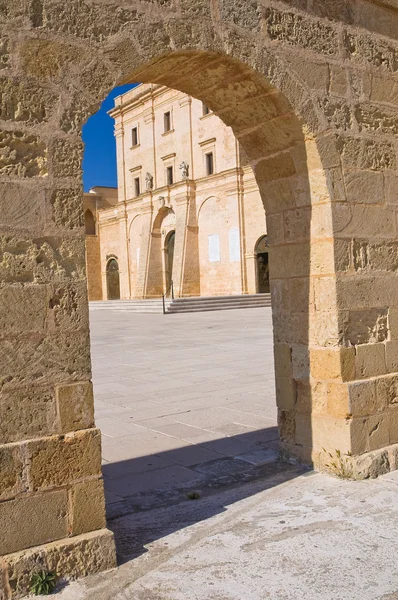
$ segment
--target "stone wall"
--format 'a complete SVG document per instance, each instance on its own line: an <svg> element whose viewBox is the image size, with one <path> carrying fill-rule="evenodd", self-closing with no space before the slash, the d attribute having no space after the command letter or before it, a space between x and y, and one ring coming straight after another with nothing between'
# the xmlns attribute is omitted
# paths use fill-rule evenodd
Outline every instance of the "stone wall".
<svg viewBox="0 0 398 600"><path fill-rule="evenodd" d="M115 565L111 536L103 527L99 434L93 425L81 189L82 142L79 128L115 84L130 81L161 83L200 98L233 129L253 167L266 210L270 242L277 395L281 436L285 453L322 466L324 449L343 452L354 476L372 476L396 467L398 406L396 400L398 327L396 118L397 114L398 15L391 2L300 0L259 2L242 0L147 0L126 3L119 0L7 0L0 5L0 89L2 95L0 113L0 313L1 465L0 512L3 598L24 594L33 567L57 568L61 575L75 576ZM95 521L84 509L96 502Z"/></svg>

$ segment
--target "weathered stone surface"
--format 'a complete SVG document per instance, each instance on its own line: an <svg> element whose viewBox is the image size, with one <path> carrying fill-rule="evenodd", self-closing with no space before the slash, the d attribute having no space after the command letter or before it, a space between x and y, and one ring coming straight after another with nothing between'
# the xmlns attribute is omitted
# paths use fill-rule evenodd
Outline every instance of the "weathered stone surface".
<svg viewBox="0 0 398 600"><path fill-rule="evenodd" d="M13 600L25 597L29 589L32 574L42 569L46 571L53 571L67 579L73 579L113 568L116 566L116 560L113 534L109 530L103 529L102 530L88 533L48 544L6 556L4 560L8 573L8 581L13 594Z"/></svg>
<svg viewBox="0 0 398 600"><path fill-rule="evenodd" d="M337 32L334 28L319 21L312 21L294 13L284 12L271 8L265 9L265 19L266 29L271 39L299 46L323 54L332 56L338 53L338 45Z"/></svg>
<svg viewBox="0 0 398 600"><path fill-rule="evenodd" d="M0 70L7 68L9 65L10 54L9 53L9 41L7 37L2 35L2 39L0 41Z"/></svg>
<svg viewBox="0 0 398 600"><path fill-rule="evenodd" d="M22 68L29 75L42 79L53 79L58 81L61 75L65 73L69 69L72 64L78 64L82 62L87 55L82 47L58 41L34 38L23 40L18 49Z"/></svg>
<svg viewBox="0 0 398 600"><path fill-rule="evenodd" d="M3 282L14 283L47 283L53 281L80 280L84 279L84 238L68 238L54 237L30 239L8 236L0 236L0 278Z"/></svg>
<svg viewBox="0 0 398 600"><path fill-rule="evenodd" d="M345 342L353 346L361 344L368 344L382 342L387 340L389 332L388 327L388 310L384 308L373 309L358 311L350 311L345 325L343 334Z"/></svg>
<svg viewBox="0 0 398 600"><path fill-rule="evenodd" d="M344 38L344 43L347 53L350 58L375 67L380 67L388 70L392 72L396 72L398 68L398 52L395 46L384 39L373 37L365 33L354 33L346 32Z"/></svg>
<svg viewBox="0 0 398 600"><path fill-rule="evenodd" d="M77 177L82 175L81 165L83 153L83 144L70 141L66 139L59 139L54 144L51 150L51 154L52 174L56 177L64 178L69 177Z"/></svg>
<svg viewBox="0 0 398 600"><path fill-rule="evenodd" d="M356 108L355 117L361 130L372 132L379 132L385 134L396 135L398 132L398 109L389 108L389 107L372 104L362 104Z"/></svg>
<svg viewBox="0 0 398 600"><path fill-rule="evenodd" d="M71 514L71 529L72 535L78 535L106 527L104 493L104 489L102 480L95 480L87 482L78 483L72 487L70 492Z"/></svg>
<svg viewBox="0 0 398 600"><path fill-rule="evenodd" d="M61 432L65 433L82 429L88 429L94 426L94 403L92 385L88 380L87 382L75 383L57 387L56 390L58 413L60 421Z"/></svg>
<svg viewBox="0 0 398 600"><path fill-rule="evenodd" d="M36 135L25 133L21 131L0 131L0 176L28 177L43 176L47 175L47 149L45 143Z"/></svg>
<svg viewBox="0 0 398 600"><path fill-rule="evenodd" d="M6 555L27 548L66 537L68 533L68 499L66 490L50 491L45 494L24 496L16 499L0 503L0 521L2 525L0 532L0 555ZM24 527L18 526L18 524L24 523Z"/></svg>
<svg viewBox="0 0 398 600"><path fill-rule="evenodd" d="M53 92L42 88L34 81L15 79L14 80L6 77L0 77L0 119L7 121L24 122L32 124L48 120L56 107L57 97Z"/></svg>
<svg viewBox="0 0 398 600"><path fill-rule="evenodd" d="M32 491L43 490L76 482L85 478L101 474L101 447L100 432L95 429L90 430L83 430L63 436L55 436L35 441L27 442L27 450L29 458L29 480Z"/></svg>
<svg viewBox="0 0 398 600"><path fill-rule="evenodd" d="M57 420L55 396L51 389L30 386L29 387L6 391L3 389L1 393L0 404L0 443L4 443L15 442L27 439L37 438L43 435L50 435L57 430Z"/></svg>
<svg viewBox="0 0 398 600"><path fill-rule="evenodd" d="M26 491L26 484L22 458L19 446L7 445L0 445L0 500L6 500L22 492Z"/></svg>
<svg viewBox="0 0 398 600"><path fill-rule="evenodd" d="M396 169L396 153L393 145L387 142L380 142L375 140L349 137L339 137L337 140L337 146L341 154L344 165L362 169L372 169L377 170L392 169Z"/></svg>
<svg viewBox="0 0 398 600"><path fill-rule="evenodd" d="M58 189L54 191L51 198L51 202L53 209L53 219L56 225L66 229L79 229L83 227L83 205L82 192L81 188L76 189L70 188Z"/></svg>
<svg viewBox="0 0 398 600"><path fill-rule="evenodd" d="M257 0L247 0L249 1L241 0L221 0L221 18L226 21L255 31L259 28L260 21L259 16L260 12Z"/></svg>

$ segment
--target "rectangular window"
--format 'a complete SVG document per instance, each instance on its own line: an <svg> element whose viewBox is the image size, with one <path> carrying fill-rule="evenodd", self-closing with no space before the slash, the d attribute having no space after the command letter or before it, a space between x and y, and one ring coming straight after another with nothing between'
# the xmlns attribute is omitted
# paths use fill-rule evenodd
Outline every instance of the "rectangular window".
<svg viewBox="0 0 398 600"><path fill-rule="evenodd" d="M136 197L140 195L140 179L141 178L137 177L135 178L134 179L134 194Z"/></svg>
<svg viewBox="0 0 398 600"><path fill-rule="evenodd" d="M202 115L205 116L209 114L210 114L210 110L208 106L203 103L202 104Z"/></svg>
<svg viewBox="0 0 398 600"><path fill-rule="evenodd" d="M166 168L166 184L169 186L173 184L173 168L174 167L170 166Z"/></svg>
<svg viewBox="0 0 398 600"><path fill-rule="evenodd" d="M209 262L220 262L220 238L218 234L214 234L216 235L212 235L208 236L208 250Z"/></svg>
<svg viewBox="0 0 398 600"><path fill-rule="evenodd" d="M165 113L164 114L164 131L165 133L171 131L171 112L169 111Z"/></svg>
<svg viewBox="0 0 398 600"><path fill-rule="evenodd" d="M214 173L214 164L213 153L211 152L212 153L208 153L205 155L206 167L206 174L209 175L210 175Z"/></svg>
<svg viewBox="0 0 398 600"><path fill-rule="evenodd" d="M138 128L136 127L135 126L132 130L132 145L133 147L138 145Z"/></svg>

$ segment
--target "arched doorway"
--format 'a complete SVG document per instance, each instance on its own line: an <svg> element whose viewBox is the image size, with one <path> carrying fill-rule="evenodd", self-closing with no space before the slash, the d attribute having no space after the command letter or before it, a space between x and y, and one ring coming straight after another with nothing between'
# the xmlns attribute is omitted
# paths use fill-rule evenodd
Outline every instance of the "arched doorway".
<svg viewBox="0 0 398 600"><path fill-rule="evenodd" d="M116 300L120 299L120 285L119 268L118 261L113 258L108 261L106 269L107 295L107 300Z"/></svg>
<svg viewBox="0 0 398 600"><path fill-rule="evenodd" d="M165 246L165 270L166 290L166 294L170 290L172 281L173 265L174 256L175 240L175 229L168 234L166 239Z"/></svg>
<svg viewBox="0 0 398 600"><path fill-rule="evenodd" d="M96 228L95 221L94 217L92 213L89 209L87 209L84 216L85 222L85 231L86 235L95 235L96 233Z"/></svg>
<svg viewBox="0 0 398 600"><path fill-rule="evenodd" d="M256 273L257 289L257 293L270 293L269 272L269 256L268 249L267 236L265 235L260 238L256 244L255 250L256 262Z"/></svg>

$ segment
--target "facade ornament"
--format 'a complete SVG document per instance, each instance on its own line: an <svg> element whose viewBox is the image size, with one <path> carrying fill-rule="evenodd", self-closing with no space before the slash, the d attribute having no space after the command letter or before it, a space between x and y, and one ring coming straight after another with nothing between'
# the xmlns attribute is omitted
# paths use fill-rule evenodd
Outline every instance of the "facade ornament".
<svg viewBox="0 0 398 600"><path fill-rule="evenodd" d="M148 172L147 171L145 178L146 187L146 191L151 191L153 188L153 176Z"/></svg>
<svg viewBox="0 0 398 600"><path fill-rule="evenodd" d="M159 196L158 200L160 205L160 207L164 207L165 205L165 197L163 196Z"/></svg>
<svg viewBox="0 0 398 600"><path fill-rule="evenodd" d="M182 161L179 167L181 171L182 179L188 179L189 173L189 164L184 161Z"/></svg>

